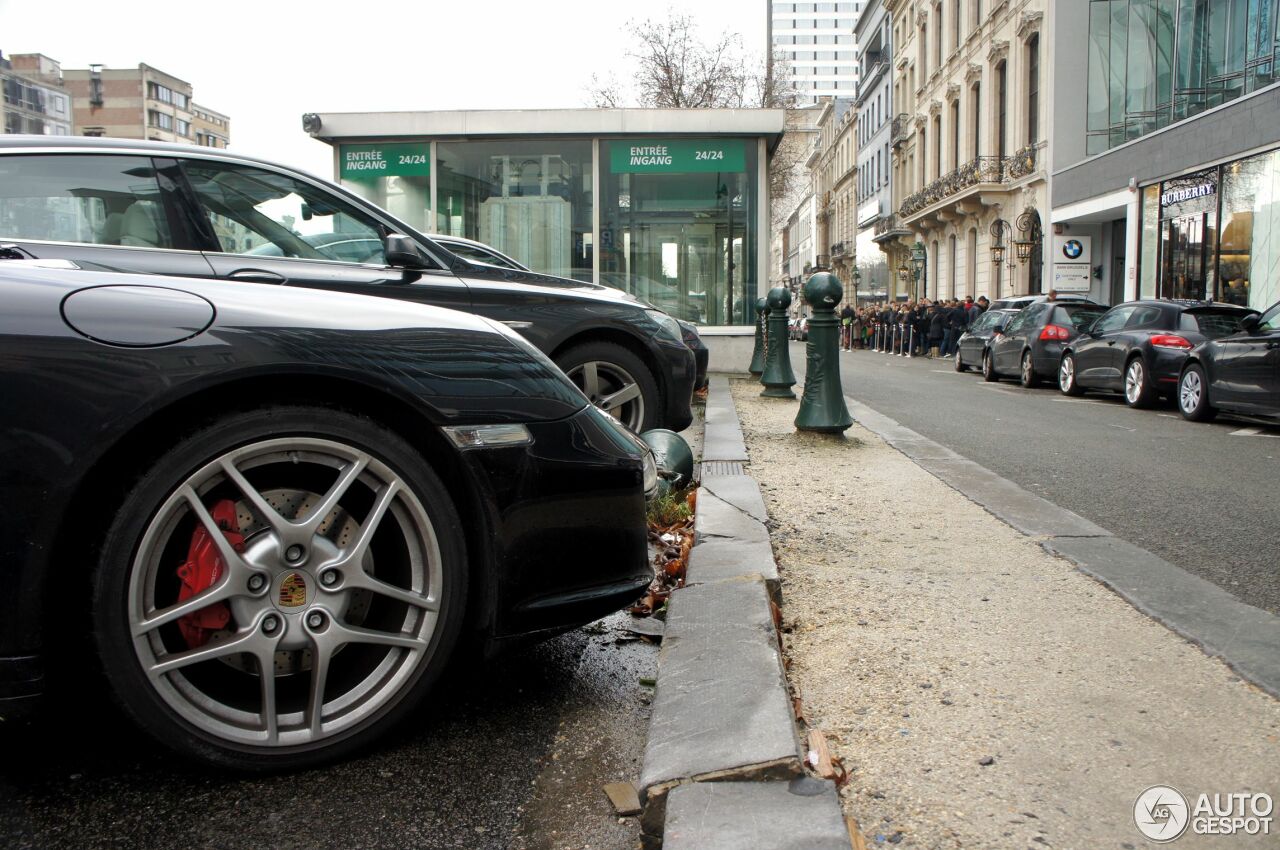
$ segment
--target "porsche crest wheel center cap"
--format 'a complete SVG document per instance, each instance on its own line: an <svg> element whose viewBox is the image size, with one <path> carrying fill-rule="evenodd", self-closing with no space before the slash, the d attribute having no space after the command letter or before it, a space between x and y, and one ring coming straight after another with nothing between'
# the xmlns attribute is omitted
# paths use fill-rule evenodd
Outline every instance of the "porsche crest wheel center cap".
<svg viewBox="0 0 1280 850"><path fill-rule="evenodd" d="M302 571L289 571L282 574L277 584L274 600L278 608L286 612L293 612L303 607L308 603L310 596L309 579Z"/></svg>

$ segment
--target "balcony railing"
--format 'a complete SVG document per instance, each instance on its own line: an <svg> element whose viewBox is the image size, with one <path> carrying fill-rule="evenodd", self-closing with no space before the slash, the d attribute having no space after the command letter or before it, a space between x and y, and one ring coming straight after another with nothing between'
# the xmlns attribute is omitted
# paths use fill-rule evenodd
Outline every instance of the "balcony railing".
<svg viewBox="0 0 1280 850"><path fill-rule="evenodd" d="M891 144L896 144L907 139L910 133L909 123L910 115L903 113L895 116L892 121L891 128Z"/></svg>
<svg viewBox="0 0 1280 850"><path fill-rule="evenodd" d="M1039 158L1039 145L1033 144L1021 148L1008 158L1005 167L1006 179L1013 180L1029 175L1037 170Z"/></svg>
<svg viewBox="0 0 1280 850"><path fill-rule="evenodd" d="M841 242L831 244L830 249L831 257L836 258L845 256L846 252L845 243Z"/></svg>
<svg viewBox="0 0 1280 850"><path fill-rule="evenodd" d="M873 238L877 238L896 231L906 231L906 227L900 226L897 215L882 216L876 223L874 227Z"/></svg>
<svg viewBox="0 0 1280 850"><path fill-rule="evenodd" d="M900 206L899 214L906 217L975 185L982 184L1001 183L1005 179L1007 159L994 156L982 156L974 159L931 183L922 190L907 197Z"/></svg>
<svg viewBox="0 0 1280 850"><path fill-rule="evenodd" d="M818 254L816 257L816 261L814 267L815 270L828 270L831 266L829 255Z"/></svg>

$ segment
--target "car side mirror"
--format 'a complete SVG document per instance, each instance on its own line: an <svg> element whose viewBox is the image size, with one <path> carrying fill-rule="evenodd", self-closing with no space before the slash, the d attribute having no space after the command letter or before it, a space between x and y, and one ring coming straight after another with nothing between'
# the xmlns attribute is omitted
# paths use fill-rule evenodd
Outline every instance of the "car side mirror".
<svg viewBox="0 0 1280 850"><path fill-rule="evenodd" d="M384 241L384 251L387 264L393 267L411 269L417 269L426 268L428 264L417 243L411 238L405 235L392 233L387 235Z"/></svg>
<svg viewBox="0 0 1280 850"><path fill-rule="evenodd" d="M1255 333L1260 323L1260 317L1256 314L1250 314L1241 319L1240 325L1243 331L1250 334Z"/></svg>

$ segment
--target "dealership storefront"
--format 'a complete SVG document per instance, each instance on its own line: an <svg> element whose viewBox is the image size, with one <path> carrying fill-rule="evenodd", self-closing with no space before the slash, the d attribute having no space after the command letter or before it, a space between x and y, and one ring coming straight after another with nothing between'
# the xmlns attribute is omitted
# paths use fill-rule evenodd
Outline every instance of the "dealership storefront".
<svg viewBox="0 0 1280 850"><path fill-rule="evenodd" d="M325 114L309 116L312 135L334 146L335 176L348 187L422 231L468 238L486 243L537 271L614 286L636 294L680 317L711 327L751 325L754 301L765 290L768 236L767 156L782 134L784 116L782 110L566 110Z"/></svg>

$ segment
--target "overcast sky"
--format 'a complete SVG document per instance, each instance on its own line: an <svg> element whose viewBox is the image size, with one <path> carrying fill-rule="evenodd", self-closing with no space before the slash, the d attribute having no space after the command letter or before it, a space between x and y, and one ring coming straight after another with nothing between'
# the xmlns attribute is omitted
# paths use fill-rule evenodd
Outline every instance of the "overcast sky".
<svg viewBox="0 0 1280 850"><path fill-rule="evenodd" d="M331 148L303 134L300 117L304 112L586 107L592 74L620 73L628 42L624 27L628 19L665 16L667 8L693 15L708 36L728 29L740 33L747 47L762 55L766 36L766 0L684 0L670 5L611 0L465 0L457 2L388 0L289 2L274 0L214 0L189 4L146 0L61 0L55 4L27 0L0 0L0 52L42 53L73 69L98 63L110 68L150 65L192 83L195 101L232 117L232 149L295 165L327 177L332 176Z"/></svg>

